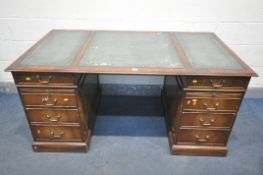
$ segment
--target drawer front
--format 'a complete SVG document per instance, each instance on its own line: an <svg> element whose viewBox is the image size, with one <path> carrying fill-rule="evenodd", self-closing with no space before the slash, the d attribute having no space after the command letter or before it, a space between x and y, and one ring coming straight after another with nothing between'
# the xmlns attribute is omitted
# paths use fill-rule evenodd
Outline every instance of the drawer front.
<svg viewBox="0 0 263 175"><path fill-rule="evenodd" d="M35 125L31 125L32 133L35 140L40 141L48 141L46 140L54 141L52 140L59 141L81 141L81 128L78 126L45 126Z"/></svg>
<svg viewBox="0 0 263 175"><path fill-rule="evenodd" d="M243 77L186 77L182 78L184 86L185 87L195 89L230 89L234 90L236 89L238 90L242 90L246 89L249 81L249 78Z"/></svg>
<svg viewBox="0 0 263 175"><path fill-rule="evenodd" d="M228 111L232 111L236 112L239 108L241 101L241 99L237 98L230 99L218 98L214 98L196 97L188 97L184 99L183 105L183 109L186 110L194 110L211 111L215 111L219 110L221 111L223 110Z"/></svg>
<svg viewBox="0 0 263 175"><path fill-rule="evenodd" d="M186 97L196 97L213 98L219 98L230 99L234 98L241 99L243 98L243 93L235 92L218 92L212 91L214 92L209 92L205 91L207 92L186 92Z"/></svg>
<svg viewBox="0 0 263 175"><path fill-rule="evenodd" d="M77 105L76 98L75 94L71 94L55 93L21 93L21 97L24 104L24 105L29 107L32 106L53 107L76 107Z"/></svg>
<svg viewBox="0 0 263 175"><path fill-rule="evenodd" d="M233 123L235 119L236 115L235 113L207 113L189 112L183 112L182 115L181 123L181 127L228 127L228 128L232 127Z"/></svg>
<svg viewBox="0 0 263 175"><path fill-rule="evenodd" d="M80 122L79 118L79 114L77 109L46 109L36 108L38 109L32 108L27 108L26 111L28 118L30 123L41 123L45 122L56 123L78 123Z"/></svg>
<svg viewBox="0 0 263 175"><path fill-rule="evenodd" d="M21 85L47 85L58 84L67 85L71 85L75 84L74 77L74 75L60 74L42 74L27 73L23 74L14 74L14 77L16 84Z"/></svg>
<svg viewBox="0 0 263 175"><path fill-rule="evenodd" d="M210 130L192 129L180 129L179 132L177 140L178 143L187 144L209 144L218 145L222 145L226 144L229 134L230 131L228 130Z"/></svg>

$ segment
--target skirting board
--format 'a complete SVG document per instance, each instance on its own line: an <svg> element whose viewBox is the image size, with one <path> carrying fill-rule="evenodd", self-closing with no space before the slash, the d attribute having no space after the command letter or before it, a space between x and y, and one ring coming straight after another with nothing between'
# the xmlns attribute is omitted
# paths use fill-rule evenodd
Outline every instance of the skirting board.
<svg viewBox="0 0 263 175"><path fill-rule="evenodd" d="M122 84L101 84L102 91L102 95L123 95L142 96L157 96L161 95L162 85L140 85ZM263 98L263 87L250 87L247 91L245 97L246 98ZM0 82L0 93L17 93L17 91L14 83L12 82Z"/></svg>

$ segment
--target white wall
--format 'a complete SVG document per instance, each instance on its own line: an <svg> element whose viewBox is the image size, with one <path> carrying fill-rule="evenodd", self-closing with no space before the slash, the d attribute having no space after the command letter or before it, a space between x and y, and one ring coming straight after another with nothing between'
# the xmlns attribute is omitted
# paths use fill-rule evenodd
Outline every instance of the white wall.
<svg viewBox="0 0 263 175"><path fill-rule="evenodd" d="M158 30L165 31L169 30L176 31L207 31L214 32L218 35L252 67L261 77L252 79L250 86L255 87L263 87L263 0L164 0L65 0L0 0L0 81L13 81L9 73L4 73L3 69L18 57L35 42L42 36L50 30L56 28L79 29L96 29L141 30ZM150 78L149 81L155 81Z"/></svg>

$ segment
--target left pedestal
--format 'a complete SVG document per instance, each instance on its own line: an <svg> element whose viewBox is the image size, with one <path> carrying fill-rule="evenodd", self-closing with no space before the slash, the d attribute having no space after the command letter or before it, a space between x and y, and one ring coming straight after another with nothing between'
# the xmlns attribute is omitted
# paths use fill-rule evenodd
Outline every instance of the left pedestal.
<svg viewBox="0 0 263 175"><path fill-rule="evenodd" d="M13 76L26 114L34 141L32 147L34 151L66 152L86 152L89 145L96 116L96 108L98 92L98 80L97 75L81 74L70 74L48 73L37 73L13 72Z"/></svg>

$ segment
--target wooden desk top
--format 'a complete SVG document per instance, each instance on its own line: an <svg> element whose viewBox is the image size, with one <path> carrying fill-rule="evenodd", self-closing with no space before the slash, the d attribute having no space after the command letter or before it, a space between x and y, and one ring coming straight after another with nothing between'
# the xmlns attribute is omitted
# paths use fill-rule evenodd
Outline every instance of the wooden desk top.
<svg viewBox="0 0 263 175"><path fill-rule="evenodd" d="M90 73L121 74L140 74L163 75L195 75L228 76L257 76L257 74L247 65L230 49L213 33L167 32L143 32L113 31L94 31L72 30L52 30L40 40L11 65L5 70L13 72L45 72Z"/></svg>

